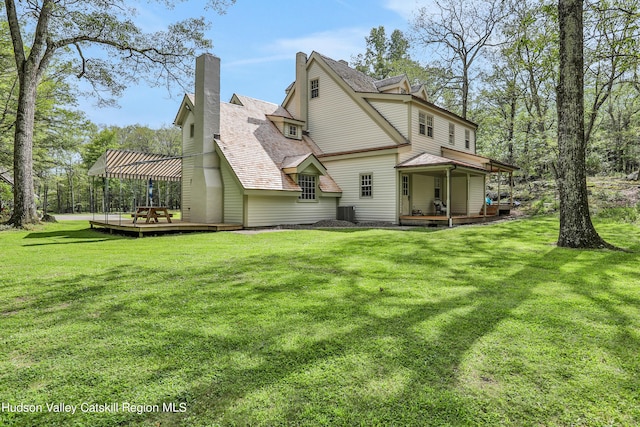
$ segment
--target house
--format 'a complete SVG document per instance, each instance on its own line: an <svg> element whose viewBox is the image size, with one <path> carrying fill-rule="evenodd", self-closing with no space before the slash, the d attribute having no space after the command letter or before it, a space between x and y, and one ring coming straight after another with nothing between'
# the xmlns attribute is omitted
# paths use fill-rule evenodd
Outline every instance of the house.
<svg viewBox="0 0 640 427"><path fill-rule="evenodd" d="M347 218L359 221L382 221L397 224L420 224L436 221L455 223L454 219L486 218L485 200L487 176L491 173L513 173L515 167L475 154L477 125L429 102L424 86L412 86L405 75L378 81L349 67L347 63L314 52L309 56L299 52L296 57L296 79L286 90L285 101L278 105L234 94L229 103L220 102L220 60L210 54L197 57L195 95L185 94L175 120L183 135L182 188L182 217L184 221L211 223L223 222L240 223L247 227L313 223L324 219Z"/></svg>

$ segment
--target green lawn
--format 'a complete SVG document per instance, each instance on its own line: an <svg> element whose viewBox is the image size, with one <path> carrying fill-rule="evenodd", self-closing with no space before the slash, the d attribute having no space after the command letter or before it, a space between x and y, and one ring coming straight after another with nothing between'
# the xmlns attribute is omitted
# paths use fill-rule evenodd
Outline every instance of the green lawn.
<svg viewBox="0 0 640 427"><path fill-rule="evenodd" d="M640 226L603 219L596 227L607 240L632 252L564 250L556 247L557 219L545 217L491 225L450 229L294 231L248 235L227 233L174 235L137 239L94 232L82 221L46 225L33 231L0 231L0 404L15 407L0 412L1 426L202 426L257 425L574 426L631 426L640 424ZM47 405L61 402L77 406L75 414L49 412ZM41 406L42 412L16 413L19 404ZM171 402L179 413L163 412L163 405Z"/></svg>

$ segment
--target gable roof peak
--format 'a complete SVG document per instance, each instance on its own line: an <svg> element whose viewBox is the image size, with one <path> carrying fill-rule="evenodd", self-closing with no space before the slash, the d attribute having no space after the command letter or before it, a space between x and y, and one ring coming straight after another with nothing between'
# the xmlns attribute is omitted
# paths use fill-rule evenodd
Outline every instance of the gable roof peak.
<svg viewBox="0 0 640 427"><path fill-rule="evenodd" d="M378 80L375 81L375 84L378 89L398 84L399 83L406 79L408 80L406 74L400 74L402 75L393 76Z"/></svg>

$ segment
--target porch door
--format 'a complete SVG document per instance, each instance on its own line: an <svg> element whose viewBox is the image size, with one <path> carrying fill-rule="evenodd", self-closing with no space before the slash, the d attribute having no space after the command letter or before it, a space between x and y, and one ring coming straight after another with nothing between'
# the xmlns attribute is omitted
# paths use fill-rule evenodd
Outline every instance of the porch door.
<svg viewBox="0 0 640 427"><path fill-rule="evenodd" d="M402 174L401 179L402 186L401 195L401 215L411 215L410 187L410 180L409 175Z"/></svg>

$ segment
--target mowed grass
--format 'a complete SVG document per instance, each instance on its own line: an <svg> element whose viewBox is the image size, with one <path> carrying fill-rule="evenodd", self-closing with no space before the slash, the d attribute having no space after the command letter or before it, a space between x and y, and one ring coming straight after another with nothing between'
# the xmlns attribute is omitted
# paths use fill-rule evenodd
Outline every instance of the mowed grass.
<svg viewBox="0 0 640 427"><path fill-rule="evenodd" d="M173 235L139 239L113 236L88 229L84 221L47 225L32 231L0 232L0 404L43 405L42 413L0 412L0 426L211 426L258 425L547 426L631 426L640 424L640 228L633 224L601 222L596 227L607 240L631 252L567 250L556 247L558 220L549 217L453 229L292 231L247 235L229 233ZM50 412L46 405L61 402L78 407L75 414ZM94 413L92 405L111 405L111 411Z"/></svg>

